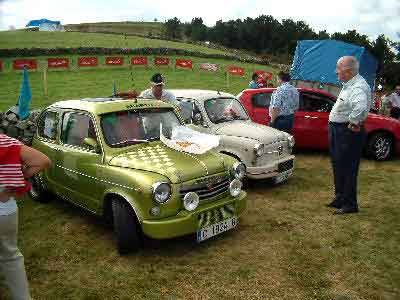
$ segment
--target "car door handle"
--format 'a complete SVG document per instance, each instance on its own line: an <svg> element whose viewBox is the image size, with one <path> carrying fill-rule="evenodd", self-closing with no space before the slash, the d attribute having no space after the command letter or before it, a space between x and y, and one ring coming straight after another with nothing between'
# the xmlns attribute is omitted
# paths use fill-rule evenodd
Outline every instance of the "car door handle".
<svg viewBox="0 0 400 300"><path fill-rule="evenodd" d="M318 117L316 116L305 115L304 118L311 119L318 119Z"/></svg>

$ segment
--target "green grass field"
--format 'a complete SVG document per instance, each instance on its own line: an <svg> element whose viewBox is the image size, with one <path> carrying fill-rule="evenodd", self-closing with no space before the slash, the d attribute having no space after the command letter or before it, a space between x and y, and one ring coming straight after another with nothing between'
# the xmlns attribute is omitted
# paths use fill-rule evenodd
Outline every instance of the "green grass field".
<svg viewBox="0 0 400 300"><path fill-rule="evenodd" d="M46 204L39 204L26 199L20 203L20 245L24 254L32 293L35 299L378 299L400 299L400 231L397 224L400 217L398 197L399 160L383 163L362 161L360 176L360 213L356 215L332 216L332 210L324 207L332 195L332 185L328 154L304 153L298 154L295 174L286 185L272 186L266 182L250 183L248 187L248 209L241 219L238 228L201 244L196 244L192 236L166 241L148 240L140 253L122 257L115 250L112 231L97 218L79 209L59 200ZM0 287L0 295L6 294L5 290Z"/></svg>
<svg viewBox="0 0 400 300"><path fill-rule="evenodd" d="M76 32L54 32L10 31L4 31L0 33L0 49L21 48L45 48L68 47L72 48L79 47L96 47L119 48L142 48L144 47L157 48L161 47L166 48L172 48L183 49L191 51L198 51L203 53L216 54L226 54L226 52L219 50L192 44L162 40L145 38L133 36L127 36L126 41L123 35L117 34L86 33Z"/></svg>
<svg viewBox="0 0 400 300"><path fill-rule="evenodd" d="M77 70L73 68L71 71L48 71L48 96L44 97L43 80L43 73L38 71L30 72L29 76L32 92L32 107L35 108L43 107L56 101L68 99L74 99L88 97L97 97L108 96L112 94L112 89L113 81L115 81L117 86L118 91L126 91L132 87L131 73L128 67L122 68L109 67L103 66L104 67L89 70L83 69ZM246 77L234 76L230 76L229 87L226 86L226 78L223 72L211 73L212 72L199 71L196 64L195 71L169 68L158 68L152 67L147 69L142 67L137 67L132 69L133 80L134 88L138 91L148 88L151 75L156 72L161 72L167 77L167 88L195 88L219 90L227 91L236 94L247 87L250 77L251 72L255 69L263 69L276 73L275 69L265 66L214 59L191 58L195 64L202 62L210 62L220 64L222 67L226 65L232 64L244 67L248 75ZM0 111L4 111L17 102L22 78L21 72L0 72ZM11 64L11 58L5 61L6 66ZM176 57L171 57L172 61ZM74 59L76 63L76 56Z"/></svg>
<svg viewBox="0 0 400 300"><path fill-rule="evenodd" d="M146 36L150 34L153 36L161 36L163 29L163 23L155 22L128 22L100 22L92 23L70 24L64 25L65 30L69 31L90 32L104 32L121 33L141 35Z"/></svg>

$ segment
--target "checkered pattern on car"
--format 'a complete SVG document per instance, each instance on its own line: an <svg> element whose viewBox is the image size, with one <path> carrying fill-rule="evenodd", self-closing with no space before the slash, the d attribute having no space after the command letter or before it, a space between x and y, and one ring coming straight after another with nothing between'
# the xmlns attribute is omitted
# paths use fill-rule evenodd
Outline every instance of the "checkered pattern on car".
<svg viewBox="0 0 400 300"><path fill-rule="evenodd" d="M164 146L159 145L153 146L147 146L140 149L132 153L130 153L122 157L115 158L115 161L123 167L128 167L136 164L138 165L147 164L152 166L152 168L161 173L166 172L168 175L173 176L178 180L179 174L178 170L176 168L174 161L168 154Z"/></svg>

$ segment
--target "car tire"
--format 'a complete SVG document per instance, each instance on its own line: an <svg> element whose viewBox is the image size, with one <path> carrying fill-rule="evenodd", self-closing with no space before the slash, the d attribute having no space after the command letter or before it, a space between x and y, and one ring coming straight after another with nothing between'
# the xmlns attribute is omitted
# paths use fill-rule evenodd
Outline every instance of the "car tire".
<svg viewBox="0 0 400 300"><path fill-rule="evenodd" d="M393 152L393 140L388 134L384 133L377 133L375 134L374 134L368 139L366 151L368 157L378 161L381 161L388 160L391 156Z"/></svg>
<svg viewBox="0 0 400 300"><path fill-rule="evenodd" d="M28 193L28 194L32 200L42 203L46 203L50 202L52 198L50 194L46 188L42 178L39 174L37 174L30 178L29 181L31 184L31 188Z"/></svg>
<svg viewBox="0 0 400 300"><path fill-rule="evenodd" d="M138 220L135 213L132 208L125 200L119 199L113 199L112 204L113 222L116 239L117 247L118 251L121 255L137 251L142 247L143 243L143 237Z"/></svg>

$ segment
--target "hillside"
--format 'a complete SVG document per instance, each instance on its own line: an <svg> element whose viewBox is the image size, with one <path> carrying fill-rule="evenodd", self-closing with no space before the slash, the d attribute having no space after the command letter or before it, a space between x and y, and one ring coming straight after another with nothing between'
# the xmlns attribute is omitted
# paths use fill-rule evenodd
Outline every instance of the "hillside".
<svg viewBox="0 0 400 300"><path fill-rule="evenodd" d="M161 37L163 28L163 24L156 22L103 22L91 23L71 24L63 25L67 32L68 31L89 32L92 33L125 33L129 35L137 35L146 36Z"/></svg>
<svg viewBox="0 0 400 300"><path fill-rule="evenodd" d="M68 47L74 48L77 47L83 47L130 48L141 48L145 47L156 48L172 48L183 49L191 51L197 51L209 54L232 54L236 51L224 51L190 43L176 42L157 39L152 39L136 36L127 36L126 41L122 34L87 33L77 32L50 32L28 31L4 31L0 33L0 48L4 49L17 48L45 48Z"/></svg>

